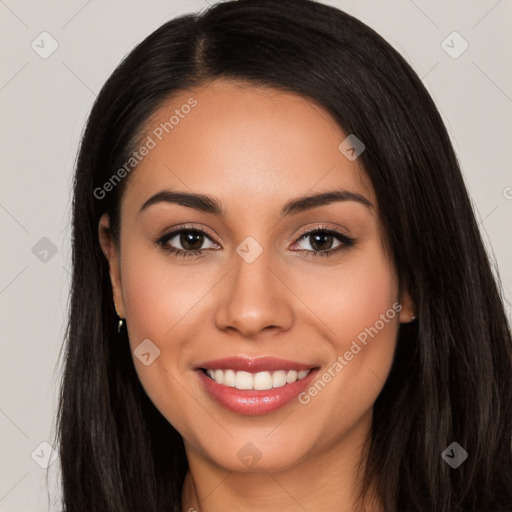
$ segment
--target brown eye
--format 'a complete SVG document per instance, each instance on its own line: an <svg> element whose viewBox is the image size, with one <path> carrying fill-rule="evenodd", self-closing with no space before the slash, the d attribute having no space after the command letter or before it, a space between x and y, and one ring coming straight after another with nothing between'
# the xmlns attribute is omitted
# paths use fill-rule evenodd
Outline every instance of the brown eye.
<svg viewBox="0 0 512 512"><path fill-rule="evenodd" d="M339 251L348 249L355 244L355 240L340 232L331 228L317 228L317 229L303 233L296 244L294 245L298 247L297 251L305 253L307 257L330 256ZM301 243L304 247L299 247Z"/></svg>
<svg viewBox="0 0 512 512"><path fill-rule="evenodd" d="M333 235L327 234L320 232L316 232L318 233L309 234L307 238L308 238L310 242L310 246L315 250L322 251L331 249L333 245L334 239Z"/></svg>
<svg viewBox="0 0 512 512"><path fill-rule="evenodd" d="M213 242L210 236L201 230L195 229L181 228L163 236L156 240L155 244L165 249L168 253L177 255L178 256L188 257L200 255L207 249L217 248L219 246L214 242ZM205 242L210 242L210 246L204 247Z"/></svg>
<svg viewBox="0 0 512 512"><path fill-rule="evenodd" d="M182 246L186 250L200 250L204 242L204 234L198 231L182 231L180 235L179 240Z"/></svg>

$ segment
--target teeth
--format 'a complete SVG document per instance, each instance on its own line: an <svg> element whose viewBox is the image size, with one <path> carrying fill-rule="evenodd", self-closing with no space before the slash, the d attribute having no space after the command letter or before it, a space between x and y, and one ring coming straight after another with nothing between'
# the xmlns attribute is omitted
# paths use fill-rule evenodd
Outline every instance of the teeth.
<svg viewBox="0 0 512 512"><path fill-rule="evenodd" d="M231 369L222 370L218 369L215 370L209 369L205 371L210 378L220 384L230 387L235 387L241 390L266 390L281 387L302 379L310 373L310 370L297 371L293 370L280 370L272 372L265 371L256 373L252 373L244 371L235 371Z"/></svg>
<svg viewBox="0 0 512 512"><path fill-rule="evenodd" d="M253 377L251 373L242 371L238 371L240 372L236 372L235 382L236 388L242 390L253 389ZM221 381L216 381L219 382Z"/></svg>
<svg viewBox="0 0 512 512"><path fill-rule="evenodd" d="M273 385L273 376L268 372L257 372L253 377L253 388L257 390L265 390L272 389Z"/></svg>
<svg viewBox="0 0 512 512"><path fill-rule="evenodd" d="M277 371L273 372L272 379L272 387L280 387L284 386L287 382L286 377L287 379L287 373L283 370L279 370L281 371Z"/></svg>
<svg viewBox="0 0 512 512"><path fill-rule="evenodd" d="M236 373L232 370L227 369L229 370L225 370L223 375L223 379L221 382L220 378L218 381L223 383L225 386L234 387L236 386Z"/></svg>
<svg viewBox="0 0 512 512"><path fill-rule="evenodd" d="M286 379L287 384L288 383L292 383L296 381L298 376L298 375L297 371L293 370L289 370Z"/></svg>

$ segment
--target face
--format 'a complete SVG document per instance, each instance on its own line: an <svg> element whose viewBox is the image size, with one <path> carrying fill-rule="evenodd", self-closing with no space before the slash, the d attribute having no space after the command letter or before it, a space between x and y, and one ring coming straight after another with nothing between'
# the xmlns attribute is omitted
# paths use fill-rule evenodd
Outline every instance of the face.
<svg viewBox="0 0 512 512"><path fill-rule="evenodd" d="M121 228L119 249L108 235L108 215L100 220L100 242L110 265L111 280L119 316L125 317L135 367L144 388L156 407L183 436L188 452L232 471L248 471L257 459L257 469L272 471L293 467L369 431L372 406L383 386L391 366L399 322L411 320L407 295L400 296L396 273L384 249L377 202L370 182L357 160L350 159L338 148L347 136L322 107L298 95L220 80L173 97L148 121L142 141L150 148L130 176L121 203ZM177 193L208 196L210 200L200 202L190 197L171 195ZM315 200L297 202L298 198L333 193Z"/></svg>

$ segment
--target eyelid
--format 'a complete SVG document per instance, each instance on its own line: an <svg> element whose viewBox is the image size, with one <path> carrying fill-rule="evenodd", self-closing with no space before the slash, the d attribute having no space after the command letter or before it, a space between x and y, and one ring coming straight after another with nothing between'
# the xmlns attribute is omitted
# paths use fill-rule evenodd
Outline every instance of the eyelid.
<svg viewBox="0 0 512 512"><path fill-rule="evenodd" d="M324 224L321 224L316 226L312 227L311 226L303 229L298 235L294 235L287 240L287 243L295 237L299 240L306 235L320 231L331 231L348 238L352 238L349 228L345 228L346 232L343 231L336 227L332 226L328 226Z"/></svg>
<svg viewBox="0 0 512 512"><path fill-rule="evenodd" d="M212 242L216 243L217 245L221 245L216 236L211 233L209 229L203 226L195 226L188 224L180 225L173 228L169 231L164 230L164 231L161 235L157 237L157 240L166 239L171 239L178 234L184 231L196 231L204 234L210 238Z"/></svg>

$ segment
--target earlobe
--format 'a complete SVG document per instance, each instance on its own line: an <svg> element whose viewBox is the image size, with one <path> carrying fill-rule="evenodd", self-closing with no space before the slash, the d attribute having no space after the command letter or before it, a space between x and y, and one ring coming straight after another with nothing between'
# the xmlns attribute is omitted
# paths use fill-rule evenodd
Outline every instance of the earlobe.
<svg viewBox="0 0 512 512"><path fill-rule="evenodd" d="M113 292L113 299L115 310L120 318L125 318L125 312L121 281L119 252L111 231L110 228L110 220L108 214L104 213L100 219L98 227L98 233L100 245L103 253L108 262L110 279Z"/></svg>

